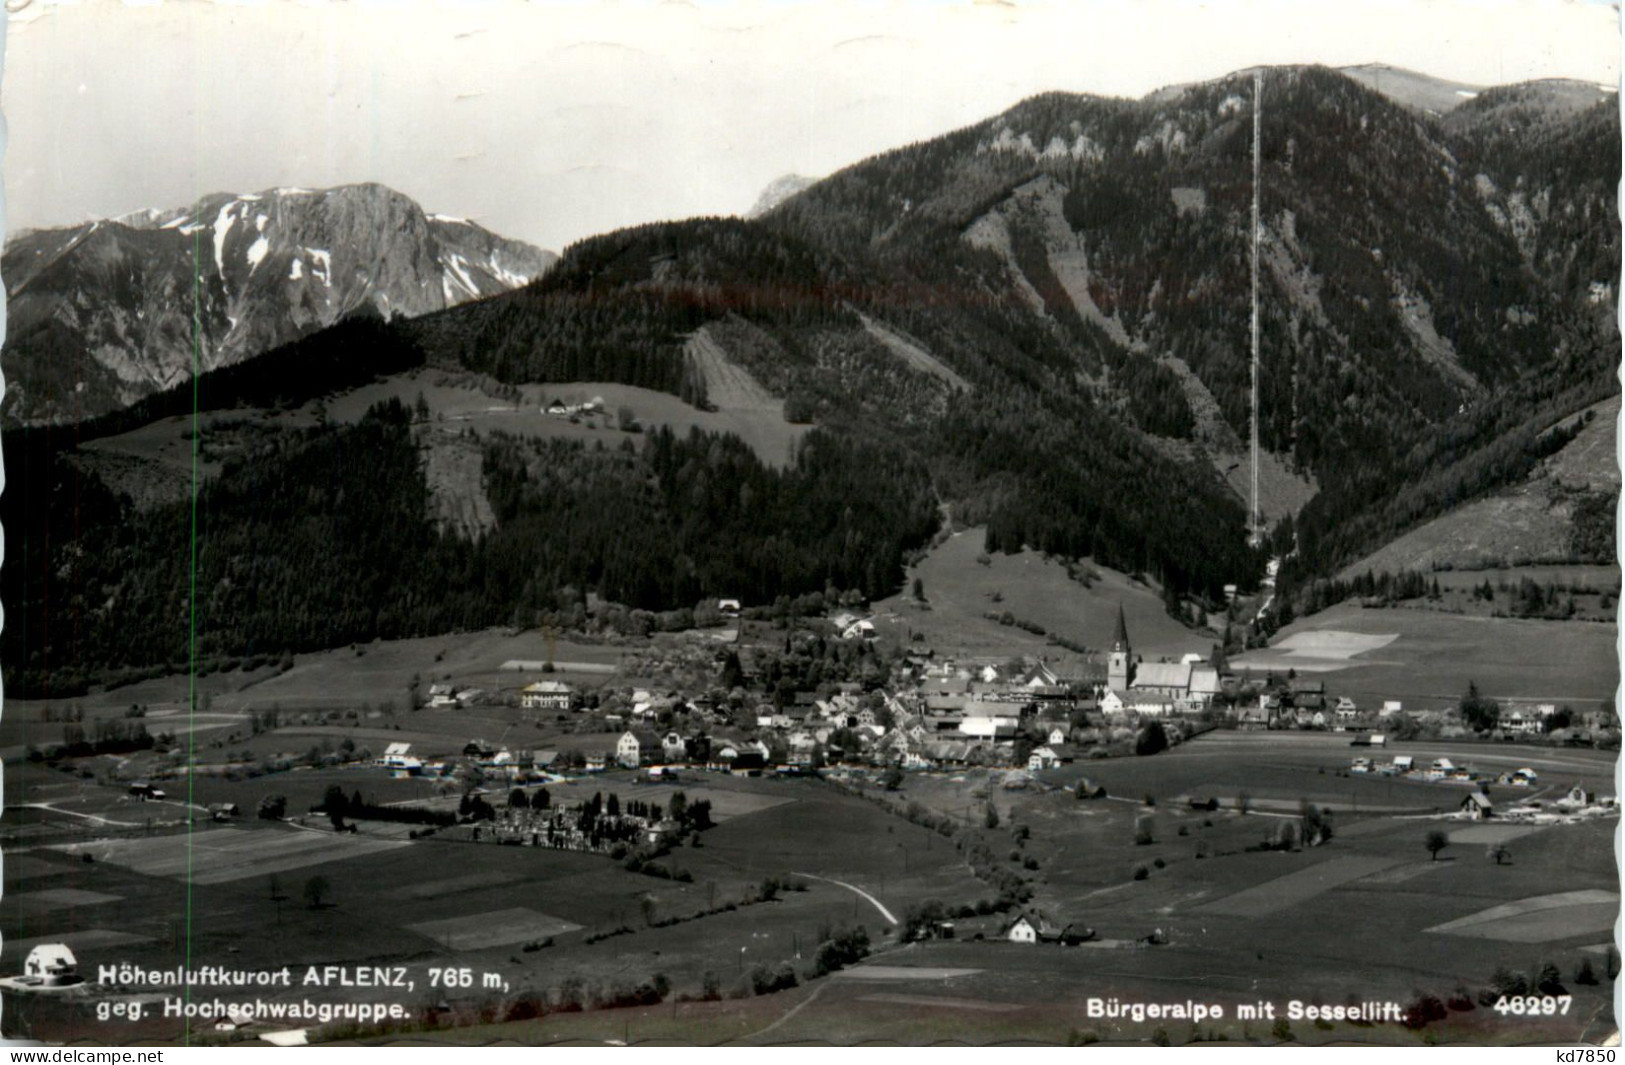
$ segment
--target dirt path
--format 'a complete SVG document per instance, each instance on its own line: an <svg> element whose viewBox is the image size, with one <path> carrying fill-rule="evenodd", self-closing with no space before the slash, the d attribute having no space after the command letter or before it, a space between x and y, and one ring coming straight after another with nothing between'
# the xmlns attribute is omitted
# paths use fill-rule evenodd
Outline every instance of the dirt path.
<svg viewBox="0 0 1625 1065"><path fill-rule="evenodd" d="M899 923L896 917L875 897L862 889L850 884L817 875L796 872L791 874L805 878L827 882L847 889L857 894L870 902L889 923L895 925Z"/></svg>

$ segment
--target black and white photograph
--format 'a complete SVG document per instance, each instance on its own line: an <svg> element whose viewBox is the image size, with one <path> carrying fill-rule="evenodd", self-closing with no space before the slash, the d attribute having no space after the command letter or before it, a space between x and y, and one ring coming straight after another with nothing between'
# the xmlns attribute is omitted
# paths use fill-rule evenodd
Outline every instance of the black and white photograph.
<svg viewBox="0 0 1625 1065"><path fill-rule="evenodd" d="M403 0L399 3L9 0L4 28L0 640L0 1030L5 1040L66 1047L539 1046L1618 1046L1621 283L1620 8L1587 1L1043 0Z"/></svg>

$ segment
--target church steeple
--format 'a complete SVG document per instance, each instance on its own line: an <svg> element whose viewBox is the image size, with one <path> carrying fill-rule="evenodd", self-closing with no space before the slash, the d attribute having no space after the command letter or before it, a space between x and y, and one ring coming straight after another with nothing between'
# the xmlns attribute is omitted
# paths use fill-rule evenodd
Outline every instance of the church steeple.
<svg viewBox="0 0 1625 1065"><path fill-rule="evenodd" d="M1113 642L1108 655L1108 688L1122 692L1127 690L1132 684L1134 671L1124 612L1120 602L1113 638Z"/></svg>
<svg viewBox="0 0 1625 1065"><path fill-rule="evenodd" d="M1126 621L1123 608L1120 602L1111 649L1114 652L1127 652L1131 649L1126 627Z"/></svg>

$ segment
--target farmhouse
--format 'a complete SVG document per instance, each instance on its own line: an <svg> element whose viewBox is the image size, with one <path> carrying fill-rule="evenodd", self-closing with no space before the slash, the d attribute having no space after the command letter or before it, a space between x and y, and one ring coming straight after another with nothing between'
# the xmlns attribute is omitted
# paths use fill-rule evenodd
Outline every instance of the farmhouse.
<svg viewBox="0 0 1625 1065"><path fill-rule="evenodd" d="M572 692L571 686L563 682L551 680L544 680L527 685L521 692L521 706L526 709L565 711L570 708Z"/></svg>
<svg viewBox="0 0 1625 1065"><path fill-rule="evenodd" d="M618 739L616 751L616 761L625 768L636 768L645 759L652 759L657 751L661 751L661 741L654 733L643 730L628 730Z"/></svg>
<svg viewBox="0 0 1625 1065"><path fill-rule="evenodd" d="M1075 760L1075 751L1067 744L1054 744L1039 747L1031 752L1027 765L1029 772L1036 772L1043 769L1053 768L1058 765L1070 763Z"/></svg>
<svg viewBox="0 0 1625 1065"><path fill-rule="evenodd" d="M1491 801L1488 796L1476 791L1463 798L1460 809L1473 820L1484 820L1493 817L1493 809Z"/></svg>
<svg viewBox="0 0 1625 1065"><path fill-rule="evenodd" d="M410 754L411 743L397 742L388 745L382 755L375 760L376 766L412 775L421 773L423 768L421 760Z"/></svg>
<svg viewBox="0 0 1625 1065"><path fill-rule="evenodd" d="M1002 930L1001 936L1011 942L1024 944L1053 943L1072 945L1094 939L1094 930L1075 924L1061 924L1036 909L1019 916Z"/></svg>
<svg viewBox="0 0 1625 1065"><path fill-rule="evenodd" d="M1034 919L1030 919L1027 915L1020 915L1000 933L1010 942L1024 944L1037 944L1039 936L1039 928Z"/></svg>
<svg viewBox="0 0 1625 1065"><path fill-rule="evenodd" d="M80 982L76 959L72 952L64 943L36 945L26 958L23 977L30 982L38 982L46 986L60 986Z"/></svg>

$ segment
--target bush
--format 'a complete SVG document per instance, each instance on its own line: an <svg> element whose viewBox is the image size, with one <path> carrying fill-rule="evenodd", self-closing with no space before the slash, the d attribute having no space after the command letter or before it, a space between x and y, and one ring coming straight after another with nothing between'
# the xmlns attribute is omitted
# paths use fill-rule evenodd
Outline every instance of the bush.
<svg viewBox="0 0 1625 1065"><path fill-rule="evenodd" d="M1599 982L1590 959L1583 958L1575 974L1574 980L1578 985L1595 985Z"/></svg>
<svg viewBox="0 0 1625 1065"><path fill-rule="evenodd" d="M1148 867L1144 865L1140 865L1135 868L1133 874L1134 881L1141 881L1146 880L1149 876L1149 871Z"/></svg>
<svg viewBox="0 0 1625 1065"><path fill-rule="evenodd" d="M1153 861L1154 867L1160 870L1166 867L1166 863L1165 860L1159 857Z"/></svg>
<svg viewBox="0 0 1625 1065"><path fill-rule="evenodd" d="M1148 816L1143 816L1136 819L1134 826L1134 844L1139 845L1151 845L1154 841L1154 820Z"/></svg>

